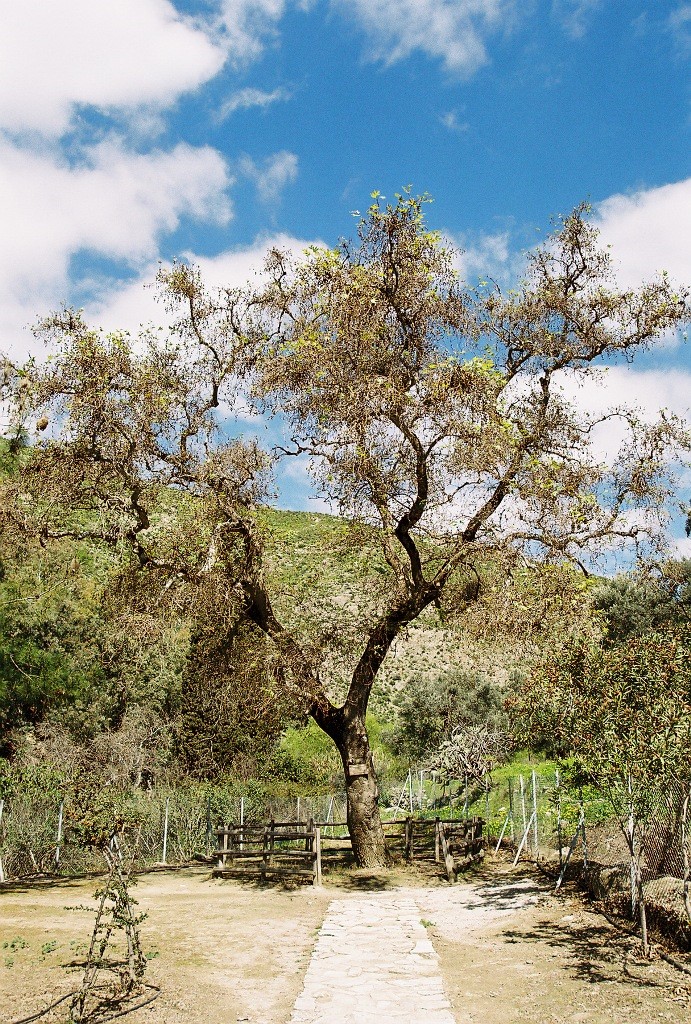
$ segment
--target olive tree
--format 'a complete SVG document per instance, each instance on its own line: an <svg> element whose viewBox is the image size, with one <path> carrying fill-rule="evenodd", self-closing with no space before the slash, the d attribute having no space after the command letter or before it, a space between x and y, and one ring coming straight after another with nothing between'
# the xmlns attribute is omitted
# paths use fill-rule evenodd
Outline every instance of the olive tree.
<svg viewBox="0 0 691 1024"><path fill-rule="evenodd" d="M602 646L594 636L577 635L555 648L512 696L510 704L520 739L535 747L556 749L573 758L572 768L580 778L595 784L607 799L629 848L632 870L632 902L638 905L643 945L648 952L646 912L641 866L646 830L656 825L663 802L675 790L687 793L691 779L688 753L691 740L691 633L688 624L668 624L663 628L628 637L625 643ZM676 808L685 825L686 806ZM684 894L688 898L688 871Z"/></svg>
<svg viewBox="0 0 691 1024"><path fill-rule="evenodd" d="M276 250L269 255L263 280L254 288L208 292L196 270L179 264L161 274L162 291L179 316L171 335L100 336L71 311L52 316L43 329L63 347L50 363L7 374L18 416L38 415L47 431L4 504L5 525L31 532L45 543L67 534L110 545L122 553L123 572L142 603L188 615L222 641L244 620L270 640L276 677L333 740L343 761L351 839L359 865L380 865L387 859L365 718L381 665L397 638L426 610L460 617L483 596L483 586L529 561L552 559L586 566L589 553L612 545L641 544L663 528L665 498L674 491L665 477L671 450L688 439L669 415L651 424L619 408L626 437L618 457L606 466L593 443L598 422L563 396L563 382L589 382L603 358L630 357L689 316L688 296L663 277L634 291L618 289L583 206L561 222L551 239L529 256L525 281L505 296L495 285L469 290L454 271L454 253L424 224L424 200L405 193L389 206L376 197L354 240L333 250L314 248L297 261ZM354 618L346 608L316 636L288 591L277 592L266 564L266 525L257 509L268 497L267 471L292 457L307 458L317 486L372 553L362 577L363 600ZM229 436L229 419L240 400L283 422L287 439L271 451Z"/></svg>

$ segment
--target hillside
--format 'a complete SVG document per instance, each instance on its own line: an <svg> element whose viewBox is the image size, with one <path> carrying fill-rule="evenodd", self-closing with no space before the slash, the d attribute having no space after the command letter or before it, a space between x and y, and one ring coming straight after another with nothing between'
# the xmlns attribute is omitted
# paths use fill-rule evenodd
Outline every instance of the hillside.
<svg viewBox="0 0 691 1024"><path fill-rule="evenodd" d="M250 756L275 734L287 712L263 681L265 654L245 637L228 662L209 661L203 676L191 679L187 658L190 636L180 625L145 626L129 612L120 617L117 598L101 604L113 578L109 556L70 541L27 552L6 551L0 594L0 751L13 749L12 730L46 721L66 726L74 736L87 738L106 728L116 728L135 710L182 730L183 742L196 751L194 740L206 734L206 722L215 723L213 745L220 750L219 735ZM303 645L324 654L322 673L333 700L343 699L349 676L360 655L366 632L381 608L389 584L389 574L373 534L331 515L266 509L259 515L266 546L265 564L274 606L281 621L295 631ZM397 638L382 667L369 709L382 721L394 719L399 694L411 684L430 684L482 663L489 678L502 682L507 678L506 660L493 654L489 672L487 650L473 645L456 630L442 623L436 609L430 609Z"/></svg>
<svg viewBox="0 0 691 1024"><path fill-rule="evenodd" d="M337 690L345 685L348 668L359 654L364 629L372 620L389 585L388 570L373 536L362 530L352 529L346 521L326 514L272 510L265 513L267 532L267 562L275 588L277 607L301 634L316 642L323 636L331 644L339 636L338 653L328 664L331 685ZM467 638L461 639L458 627L444 626L436 609L430 608L397 637L381 669L373 709L383 711L396 692L414 680L430 682L456 670L469 668L481 658L486 661L487 654ZM506 669L500 667L499 677L506 678Z"/></svg>

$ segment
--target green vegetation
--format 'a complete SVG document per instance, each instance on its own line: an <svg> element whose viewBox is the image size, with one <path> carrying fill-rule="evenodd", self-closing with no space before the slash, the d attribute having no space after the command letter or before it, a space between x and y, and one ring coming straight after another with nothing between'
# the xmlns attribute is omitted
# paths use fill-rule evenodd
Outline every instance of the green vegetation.
<svg viewBox="0 0 691 1024"><path fill-rule="evenodd" d="M424 220L428 197L405 191L387 206L377 192L354 240L331 250L312 248L299 260L272 250L257 288L207 290L197 269L178 262L158 275L163 299L177 320L169 332L144 331L138 338L91 329L78 311L63 309L46 318L38 330L54 348L50 359L17 367L6 360L1 384L10 417L7 467L0 494L0 536L9 566L42 558L44 549L97 559L103 575L93 596L95 624L77 607L40 600L19 612L8 594L5 717L16 760L36 761L36 741L75 778L90 765L89 784L142 788L165 773L204 782L227 772L250 780L284 772L306 779L306 761L289 736L273 757L283 729L311 718L339 750L352 846L359 865L377 867L387 862L368 712L388 728L402 753L445 759L440 771L478 777L508 752L494 683L506 684L512 667L524 671L561 629L570 643L586 615L587 591L574 569L616 545L658 543L675 493L669 460L689 447L688 431L670 415L651 423L619 407L623 447L611 464L600 459L591 439L605 421L564 398L563 375L587 384L603 360L631 357L689 318L689 292L662 276L636 290L621 291L582 204L528 258L524 279L508 294L486 284L471 290L458 278L453 255ZM296 456L306 459L318 487L343 518L310 517L316 543L308 543L304 519L267 511L273 473ZM230 436L227 412L248 400L260 414L279 420L290 440L267 451L244 434ZM412 700L397 717L386 713L395 689L413 682L432 713L419 723ZM395 667L401 649L414 648L424 633L436 640L432 657L420 657L413 679ZM489 661L461 695L440 681L472 671L474 642L484 646ZM93 822L82 813L85 835L104 836L99 807ZM329 772L328 760L315 750L317 777ZM23 440L31 427L41 439L28 449ZM31 617L35 604L41 617L39 634ZM685 582L674 597L684 605Z"/></svg>

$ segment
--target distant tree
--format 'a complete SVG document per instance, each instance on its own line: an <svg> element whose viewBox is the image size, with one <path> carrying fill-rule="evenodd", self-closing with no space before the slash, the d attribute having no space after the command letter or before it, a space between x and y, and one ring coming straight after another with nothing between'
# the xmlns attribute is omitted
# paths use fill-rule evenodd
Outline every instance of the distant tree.
<svg viewBox="0 0 691 1024"><path fill-rule="evenodd" d="M4 526L48 541L68 535L113 548L139 600L165 614L211 623L220 636L241 620L250 622L271 640L286 687L337 745L345 773L350 834L359 865L380 865L387 858L378 805L378 788L365 722L370 694L391 645L426 609L468 610L482 596L484 581L510 572L527 559L573 560L618 544L642 544L664 525L668 456L688 438L670 416L650 425L619 409L627 437L616 463L608 469L592 446L596 421L563 398L562 381L588 382L602 358L630 357L689 316L688 296L663 277L635 291L621 290L609 279L609 263L581 206L530 257L526 280L506 297L494 286L470 292L453 270L453 255L423 223L423 200L405 194L389 207L376 200L359 225L358 240L333 250L314 249L296 263L280 251L270 254L264 282L254 290L206 292L198 272L180 264L160 275L166 298L181 314L173 334L146 333L134 342L122 333L103 337L72 311L57 313L42 328L58 351L51 362L8 371L8 395L21 423L38 416L45 431L15 485L5 488ZM265 523L256 508L268 499L271 458L254 442L229 437L233 409L247 402L249 386L261 409L283 416L292 437L273 457L306 457L321 490L380 555L369 560L359 581L363 602L347 607L317 635L289 589L272 590L265 554Z"/></svg>
<svg viewBox="0 0 691 1024"><path fill-rule="evenodd" d="M618 576L611 580L601 583L591 591L593 607L602 613L606 626L607 642L618 643L627 637L638 635L666 625L680 624L691 619L691 560L686 559L664 563L662 567L653 572L648 571L642 579L631 574Z"/></svg>
<svg viewBox="0 0 691 1024"><path fill-rule="evenodd" d="M63 552L63 558L56 552L43 553L43 558L31 559L4 550L0 571L0 756L10 753L13 745L12 733L15 729L41 722L52 713L64 715L68 708L89 703L105 687L107 675L100 658L99 641L102 631L98 616L98 602L93 600L93 592L80 577L74 550Z"/></svg>
<svg viewBox="0 0 691 1024"><path fill-rule="evenodd" d="M413 762L422 763L460 728L480 725L499 726L504 718L502 693L499 687L478 670L461 670L444 675L434 680L421 679L410 683L402 690L397 700L396 722L393 736L394 742Z"/></svg>
<svg viewBox="0 0 691 1024"><path fill-rule="evenodd" d="M428 767L437 772L445 782L460 779L474 783L486 780L494 768L508 759L512 749L512 741L508 730L494 727L486 723L457 727L448 739L443 740L436 751L432 754L427 763Z"/></svg>

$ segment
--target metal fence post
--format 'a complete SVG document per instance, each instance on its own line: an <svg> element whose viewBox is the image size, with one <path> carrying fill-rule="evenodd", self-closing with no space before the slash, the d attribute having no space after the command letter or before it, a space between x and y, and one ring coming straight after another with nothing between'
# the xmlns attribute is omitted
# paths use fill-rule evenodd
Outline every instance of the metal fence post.
<svg viewBox="0 0 691 1024"><path fill-rule="evenodd" d="M525 797L525 785L523 776L520 773L519 777L522 818L523 832L525 832L527 827L527 821Z"/></svg>
<svg viewBox="0 0 691 1024"><path fill-rule="evenodd" d="M535 769L532 772L532 792L533 814L534 821L533 830L533 849L534 855L537 861L538 855L539 838L538 823L537 787Z"/></svg>
<svg viewBox="0 0 691 1024"><path fill-rule="evenodd" d="M162 863L167 863L167 850L168 836L169 814L169 806L170 798L167 796L165 804L164 825L163 838Z"/></svg>
<svg viewBox="0 0 691 1024"><path fill-rule="evenodd" d="M561 806L561 796L560 775L558 767L555 772L555 784L557 799L557 839L559 850L559 860L560 872L563 865L563 855L562 848L563 844L562 829Z"/></svg>
<svg viewBox="0 0 691 1024"><path fill-rule="evenodd" d="M5 882L5 876L2 858L2 848L0 844L0 882ZM2 825L4 806L4 799L0 799L0 837L2 834Z"/></svg>
<svg viewBox="0 0 691 1024"><path fill-rule="evenodd" d="M514 803L513 782L510 777L508 780L508 797L510 821L510 834L512 843L515 843L516 836L515 836L514 813Z"/></svg>
<svg viewBox="0 0 691 1024"><path fill-rule="evenodd" d="M58 824L57 828L56 845L54 857L55 869L59 871L60 855L60 850L62 838L64 800L61 800L59 808Z"/></svg>

